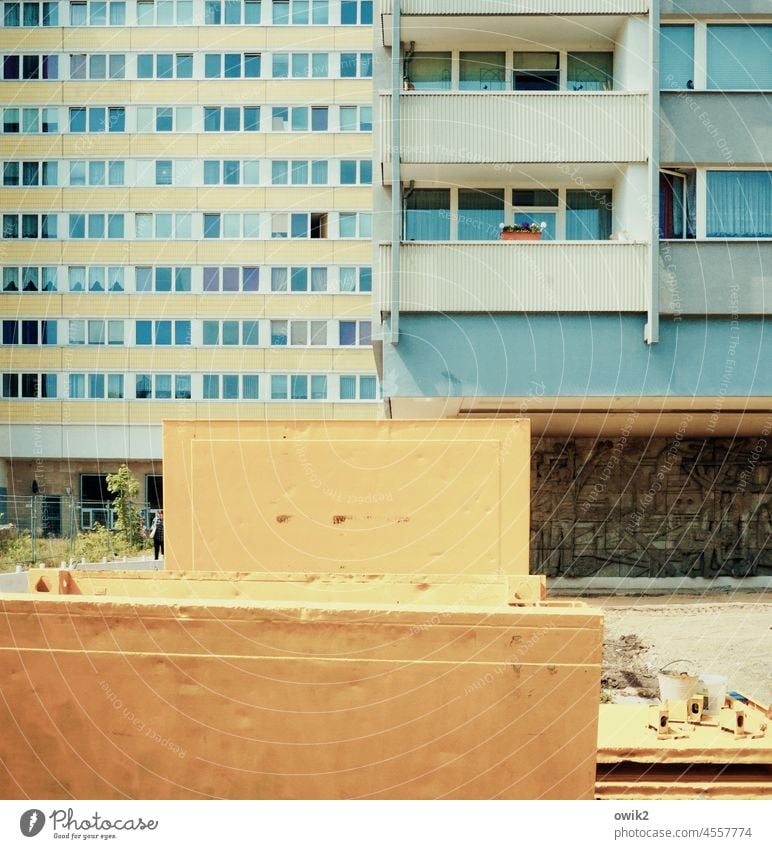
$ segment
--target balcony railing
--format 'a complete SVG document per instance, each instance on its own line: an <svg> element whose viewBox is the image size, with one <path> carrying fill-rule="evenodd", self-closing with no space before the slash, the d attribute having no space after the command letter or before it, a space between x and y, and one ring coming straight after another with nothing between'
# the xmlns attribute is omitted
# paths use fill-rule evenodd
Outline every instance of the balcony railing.
<svg viewBox="0 0 772 849"><path fill-rule="evenodd" d="M400 310L406 312L450 313L459 312L642 312L646 310L646 289L648 269L648 245L644 243L620 242L540 242L407 242L401 246ZM391 245L383 242L379 248L379 304L382 312L390 311Z"/></svg>
<svg viewBox="0 0 772 849"><path fill-rule="evenodd" d="M401 160L403 164L445 164L556 163L579 162L617 163L642 162L647 159L648 96L644 93L612 92L557 92L551 93L497 92L409 92L401 97ZM383 163L391 159L391 95L381 95L380 100L381 147Z"/></svg>

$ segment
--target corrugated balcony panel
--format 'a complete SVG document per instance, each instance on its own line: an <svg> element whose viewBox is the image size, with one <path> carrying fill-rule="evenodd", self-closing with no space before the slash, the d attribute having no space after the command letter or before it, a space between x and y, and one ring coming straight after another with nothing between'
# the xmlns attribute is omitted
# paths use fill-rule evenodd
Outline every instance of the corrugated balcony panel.
<svg viewBox="0 0 772 849"><path fill-rule="evenodd" d="M406 312L478 312L645 312L648 266L648 246L644 243L614 242L474 242L403 243L401 250L400 309ZM390 310L391 245L380 244L380 305L383 312Z"/></svg>
<svg viewBox="0 0 772 849"><path fill-rule="evenodd" d="M649 8L649 0L401 0L400 7L403 15L487 15L544 14L635 14L647 12ZM394 7L394 0L381 0L381 10L383 14L391 14Z"/></svg>
<svg viewBox="0 0 772 849"><path fill-rule="evenodd" d="M435 93L428 94L410 93L402 96L402 125L401 158L404 164L574 162L641 162L647 159L648 96L644 93L609 92L595 93L529 93L515 92L493 93ZM380 98L380 116L383 138L381 149L387 163L391 159L390 94Z"/></svg>

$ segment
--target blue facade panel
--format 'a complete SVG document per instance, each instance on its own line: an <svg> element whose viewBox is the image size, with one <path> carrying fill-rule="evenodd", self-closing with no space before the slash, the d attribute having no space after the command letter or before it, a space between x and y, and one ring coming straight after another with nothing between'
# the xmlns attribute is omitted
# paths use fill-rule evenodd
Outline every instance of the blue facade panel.
<svg viewBox="0 0 772 849"><path fill-rule="evenodd" d="M422 316L402 314L399 346L384 346L384 395L394 397L521 397L535 394L548 396L651 397L686 396L772 396L772 332L762 319L662 319L659 344L650 347L643 342L643 317L625 315L446 315Z"/></svg>

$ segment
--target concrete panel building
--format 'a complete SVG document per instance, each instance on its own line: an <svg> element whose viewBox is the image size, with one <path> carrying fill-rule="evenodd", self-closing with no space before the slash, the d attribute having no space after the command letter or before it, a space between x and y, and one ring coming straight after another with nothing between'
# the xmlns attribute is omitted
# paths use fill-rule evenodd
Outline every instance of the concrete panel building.
<svg viewBox="0 0 772 849"><path fill-rule="evenodd" d="M374 53L375 163L374 311L387 415L395 417L527 415L534 426L532 568L550 574L747 574L772 568L772 451L772 339L768 327L772 304L772 17L768 3L636 0L380 0ZM528 241L500 240L503 226L533 228Z"/></svg>
<svg viewBox="0 0 772 849"><path fill-rule="evenodd" d="M0 513L22 527L35 519L46 534L111 522L104 477L126 460L141 481L150 516L162 501L161 420L166 418L370 418L380 415L380 395L370 340L371 315L372 3L357 0L138 0L3 3L0 20L2 129L0 147L3 174L0 309L2 313L0 471ZM30 500L34 480L39 498Z"/></svg>

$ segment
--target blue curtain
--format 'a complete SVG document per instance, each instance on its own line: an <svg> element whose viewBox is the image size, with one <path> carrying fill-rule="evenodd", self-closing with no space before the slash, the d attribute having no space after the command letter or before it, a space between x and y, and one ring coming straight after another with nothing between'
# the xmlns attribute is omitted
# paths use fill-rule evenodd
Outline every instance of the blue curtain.
<svg viewBox="0 0 772 849"><path fill-rule="evenodd" d="M607 240L611 234L612 206L612 196L610 190L568 190L567 195L566 238L570 240Z"/></svg>
<svg viewBox="0 0 772 849"><path fill-rule="evenodd" d="M686 90L688 82L694 80L694 27L690 25L666 25L661 27L660 36L660 89L665 90Z"/></svg>
<svg viewBox="0 0 772 849"><path fill-rule="evenodd" d="M459 193L458 240L498 240L500 232L500 224L504 222L504 190L476 190L460 189Z"/></svg>
<svg viewBox="0 0 772 849"><path fill-rule="evenodd" d="M714 237L772 237L772 172L758 171L709 171L707 177L707 235Z"/></svg>
<svg viewBox="0 0 772 849"><path fill-rule="evenodd" d="M709 25L707 43L707 85L709 89L735 90L739 89L762 90L772 89L772 25Z"/></svg>
<svg viewBox="0 0 772 849"><path fill-rule="evenodd" d="M405 225L405 240L410 240L445 241L450 239L450 190L440 189L415 189L406 200Z"/></svg>

